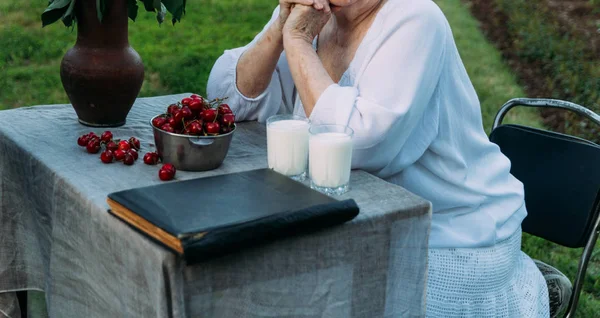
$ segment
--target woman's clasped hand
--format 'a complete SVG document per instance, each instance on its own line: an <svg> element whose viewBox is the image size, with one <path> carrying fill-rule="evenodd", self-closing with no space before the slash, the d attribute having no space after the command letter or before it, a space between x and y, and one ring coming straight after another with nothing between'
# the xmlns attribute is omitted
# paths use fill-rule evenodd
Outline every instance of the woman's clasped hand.
<svg viewBox="0 0 600 318"><path fill-rule="evenodd" d="M288 40L302 40L310 43L317 35L330 18L331 14L330 3L326 0L281 0L280 4L279 21L276 22L283 35L284 39L284 43Z"/></svg>

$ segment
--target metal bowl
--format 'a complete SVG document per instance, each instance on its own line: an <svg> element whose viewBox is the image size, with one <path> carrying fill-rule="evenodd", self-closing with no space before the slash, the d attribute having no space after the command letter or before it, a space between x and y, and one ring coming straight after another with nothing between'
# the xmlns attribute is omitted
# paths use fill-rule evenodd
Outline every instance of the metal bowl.
<svg viewBox="0 0 600 318"><path fill-rule="evenodd" d="M174 165L178 170L189 171L204 171L218 168L222 163L227 155L233 134L237 127L228 133L216 136L192 136L166 132L152 125L152 120L162 115L157 115L150 120L150 124L153 129L154 136L157 152L161 157L163 161Z"/></svg>

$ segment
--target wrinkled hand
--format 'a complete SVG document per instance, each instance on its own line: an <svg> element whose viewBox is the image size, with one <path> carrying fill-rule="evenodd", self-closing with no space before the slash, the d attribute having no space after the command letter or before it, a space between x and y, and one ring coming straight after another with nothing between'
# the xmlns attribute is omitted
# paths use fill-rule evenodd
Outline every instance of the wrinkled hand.
<svg viewBox="0 0 600 318"><path fill-rule="evenodd" d="M327 9L318 10L311 6L296 4L292 8L283 28L284 41L297 40L305 41L311 43L325 25L326 25L330 18L331 12L327 4Z"/></svg>
<svg viewBox="0 0 600 318"><path fill-rule="evenodd" d="M311 6L317 10L323 10L327 12L330 12L329 4L328 0L279 0L280 5L279 20L279 24L280 30L282 30L290 14L292 9L296 4L306 6Z"/></svg>

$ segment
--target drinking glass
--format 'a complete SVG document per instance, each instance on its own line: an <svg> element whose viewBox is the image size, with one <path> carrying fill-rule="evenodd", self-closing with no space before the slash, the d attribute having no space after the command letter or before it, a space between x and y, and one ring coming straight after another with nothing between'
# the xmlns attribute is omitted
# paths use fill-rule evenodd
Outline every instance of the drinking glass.
<svg viewBox="0 0 600 318"><path fill-rule="evenodd" d="M267 141L268 167L279 173L298 181L302 181L306 179L306 175L308 156L308 130L310 126L309 119L295 115L275 115L267 119Z"/></svg>
<svg viewBox="0 0 600 318"><path fill-rule="evenodd" d="M354 132L350 127L338 125L311 125L309 132L309 172L311 188L327 194L340 195L349 191L349 182L351 169L352 149L353 145L352 140Z"/></svg>

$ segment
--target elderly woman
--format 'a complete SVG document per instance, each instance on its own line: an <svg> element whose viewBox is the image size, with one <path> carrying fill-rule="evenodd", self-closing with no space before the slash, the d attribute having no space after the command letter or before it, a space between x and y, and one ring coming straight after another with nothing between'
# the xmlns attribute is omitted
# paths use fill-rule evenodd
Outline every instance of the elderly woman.
<svg viewBox="0 0 600 318"><path fill-rule="evenodd" d="M449 26L443 14L432 0L280 0L280 4L263 30L247 46L226 51L215 64L208 82L208 97L229 96L229 102L238 119L265 122L268 117L280 113L291 113L309 117L312 122L329 124L348 125L355 133L352 167L369 172L431 201L433 206L427 290L427 315L434 317L549 317L549 296L544 278L534 262L520 250L522 220L527 215L522 184L510 174L510 162L484 133L478 98L460 58Z"/></svg>

